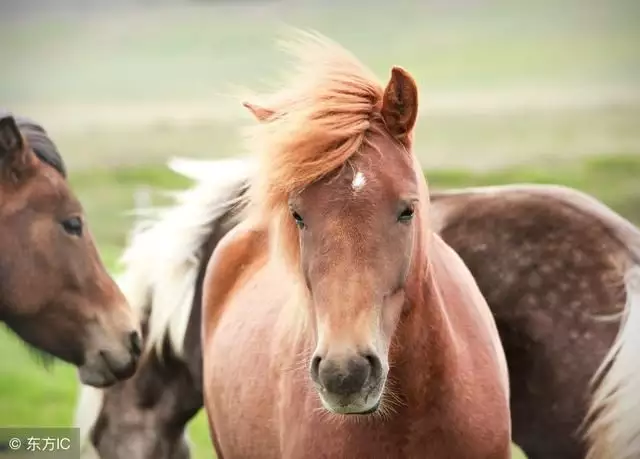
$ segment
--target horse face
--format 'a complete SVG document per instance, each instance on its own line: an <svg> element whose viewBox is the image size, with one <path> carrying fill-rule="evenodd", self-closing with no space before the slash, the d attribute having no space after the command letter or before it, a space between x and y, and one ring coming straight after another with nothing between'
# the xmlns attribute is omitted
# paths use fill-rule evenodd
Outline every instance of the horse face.
<svg viewBox="0 0 640 459"><path fill-rule="evenodd" d="M333 412L345 414L374 412L379 405L387 377L389 347L405 302L405 288L410 270L416 232L413 215L418 212L418 181L409 155L399 145L378 132L373 137L382 153L369 152L358 157L338 174L315 183L290 200L290 207L299 229L301 269L309 293L312 321L315 327L317 343L310 367L311 376L325 407Z"/></svg>
<svg viewBox="0 0 640 459"><path fill-rule="evenodd" d="M77 366L83 383L96 386L104 386L131 375L135 369L140 347L138 324L123 295L103 266L86 223L82 207L71 191L64 177L49 165L39 161L22 136L13 117L8 116L0 119L0 155L1 193L0 223L3 233L0 243L0 297L3 306L2 319L24 340L39 350Z"/></svg>

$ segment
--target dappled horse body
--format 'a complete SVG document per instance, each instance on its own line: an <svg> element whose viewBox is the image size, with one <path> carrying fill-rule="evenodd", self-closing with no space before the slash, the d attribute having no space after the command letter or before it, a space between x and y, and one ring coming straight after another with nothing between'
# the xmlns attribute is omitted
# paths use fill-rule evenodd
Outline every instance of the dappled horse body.
<svg viewBox="0 0 640 459"><path fill-rule="evenodd" d="M434 226L469 266L494 314L506 350L512 384L511 403L514 441L522 445L531 459L561 458L584 459L588 447L579 428L590 406L590 381L613 342L621 323L617 315L603 322L595 314L619 311L634 293L630 287L625 295L625 265L634 265L640 233L620 216L574 189L543 185L524 185L474 188L431 193L431 214ZM104 459L124 457L114 453L114 445L133 459L152 458L164 459L188 457L184 430L190 416L202 406L200 328L202 276L212 250L223 235L237 223L237 204L245 190L250 164L243 169L220 161L173 161L170 168L200 183L182 196L175 208L152 218L146 230L138 234L127 251L123 287L133 307L143 312L142 316L155 315L161 319L146 320L156 329L152 339L144 340L148 350L156 350L141 362L139 371L130 379L102 392L84 386L76 420L84 434L83 458L91 457L94 445ZM609 410L621 413L637 399L632 396L612 404ZM623 416L612 416L612 432L630 422ZM618 447L621 457L633 457L634 444ZM161 266L163 272L148 276L135 276ZM188 322L182 333L173 326ZM603 449L615 443L605 437ZM164 435L144 434L158 431Z"/></svg>
<svg viewBox="0 0 640 459"><path fill-rule="evenodd" d="M0 117L0 249L0 319L23 340L48 357L56 357L78 367L80 379L85 384L102 387L131 376L135 370L140 348L138 320L129 308L126 300L103 266L85 221L83 209L69 187L63 162L55 146L42 127L30 120L5 114Z"/></svg>
<svg viewBox="0 0 640 459"><path fill-rule="evenodd" d="M510 417L506 361L491 313L473 278L460 258L431 228L427 185L412 150L412 132L418 111L418 90L410 74L395 66L386 89L347 51L319 36L306 35L292 47L301 72L263 108L246 104L259 120L250 151L260 152L260 161L250 186L251 199L246 219L223 238L212 254L203 285L203 377L205 406L218 456L225 458L417 457L510 458Z"/></svg>
<svg viewBox="0 0 640 459"><path fill-rule="evenodd" d="M487 300L496 319L509 365L514 440L531 458L596 459L640 458L640 369L637 358L640 352L638 339L640 306L640 231L632 224L592 197L564 187L521 185L478 188L435 193L432 198L437 229L460 255L471 270Z"/></svg>

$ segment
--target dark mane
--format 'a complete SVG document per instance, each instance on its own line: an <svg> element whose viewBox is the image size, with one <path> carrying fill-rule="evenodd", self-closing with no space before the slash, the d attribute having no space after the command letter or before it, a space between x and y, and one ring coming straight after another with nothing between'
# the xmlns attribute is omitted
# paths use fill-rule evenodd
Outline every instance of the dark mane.
<svg viewBox="0 0 640 459"><path fill-rule="evenodd" d="M13 114L9 111L0 107L0 117L9 116L13 116L20 131L38 158L58 171L63 177L67 178L67 170L63 159L55 144L46 131L42 126L31 119L24 116L18 116Z"/></svg>
<svg viewBox="0 0 640 459"><path fill-rule="evenodd" d="M56 146L43 127L27 117L19 116L14 116L18 127L36 155L40 160L48 164L57 170L63 177L67 177L66 167L63 159Z"/></svg>

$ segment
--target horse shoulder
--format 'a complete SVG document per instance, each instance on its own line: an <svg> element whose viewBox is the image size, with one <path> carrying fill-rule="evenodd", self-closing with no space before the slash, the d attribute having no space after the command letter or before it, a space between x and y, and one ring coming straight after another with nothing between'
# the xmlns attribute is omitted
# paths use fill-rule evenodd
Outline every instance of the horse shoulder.
<svg viewBox="0 0 640 459"><path fill-rule="evenodd" d="M261 260L266 260L268 253L268 229L258 224L246 221L234 228L222 238L213 253L208 263L203 284L203 322L204 338L215 329L227 301L235 290L240 286L242 280L247 278L259 265Z"/></svg>

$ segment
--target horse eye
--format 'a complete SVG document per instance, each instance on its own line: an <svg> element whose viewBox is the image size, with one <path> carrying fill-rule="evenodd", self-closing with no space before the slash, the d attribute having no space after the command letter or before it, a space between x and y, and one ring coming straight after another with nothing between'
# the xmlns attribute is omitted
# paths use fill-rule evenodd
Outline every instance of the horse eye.
<svg viewBox="0 0 640 459"><path fill-rule="evenodd" d="M80 217L72 217L61 222L63 228L68 234L76 236L82 236L83 228L83 223Z"/></svg>
<svg viewBox="0 0 640 459"><path fill-rule="evenodd" d="M414 208L412 207L407 207L400 213L398 217L398 221L406 222L411 220L414 216Z"/></svg>
<svg viewBox="0 0 640 459"><path fill-rule="evenodd" d="M303 229L305 226L304 220L303 219L296 211L292 211L292 216L294 219L299 229Z"/></svg>

